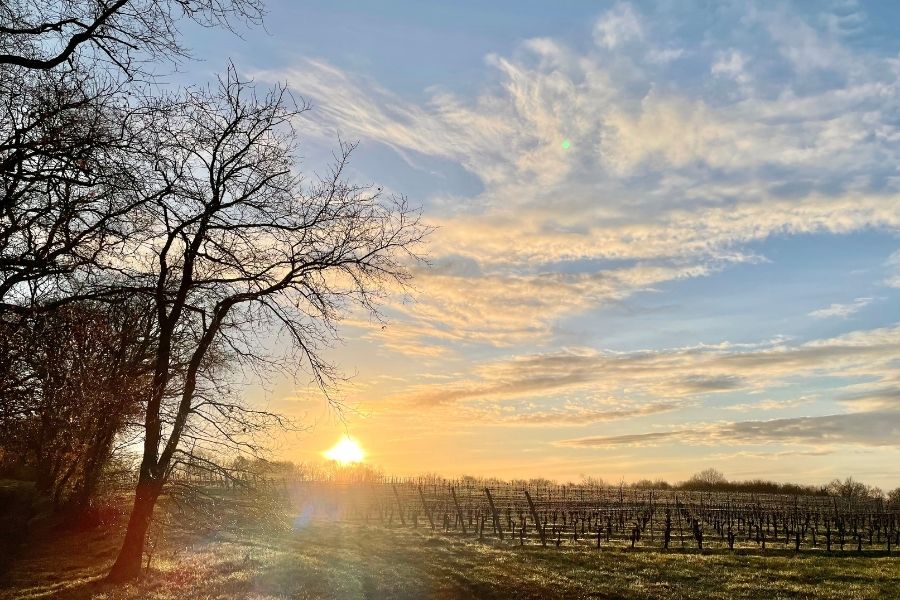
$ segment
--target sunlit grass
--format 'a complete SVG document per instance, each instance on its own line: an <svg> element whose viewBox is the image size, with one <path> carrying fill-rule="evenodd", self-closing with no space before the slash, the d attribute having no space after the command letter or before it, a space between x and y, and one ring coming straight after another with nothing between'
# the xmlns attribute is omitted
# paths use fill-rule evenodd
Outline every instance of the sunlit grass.
<svg viewBox="0 0 900 600"><path fill-rule="evenodd" d="M0 586L0 598L102 598L111 599L239 598L492 597L551 598L555 597L676 598L899 598L900 589L894 580L900 567L900 558L833 556L811 552L770 551L764 556L749 551L671 552L610 548L521 546L488 538L482 543L466 535L433 533L423 528L371 526L312 522L293 532L283 505L267 497L238 496L211 503L212 520L202 527L197 519L160 509L156 523L168 523L163 542L155 543L151 565L143 580L120 588L105 584L102 578L115 556L122 533L120 529L72 532L33 539ZM188 523L192 530L180 529Z"/></svg>
<svg viewBox="0 0 900 600"><path fill-rule="evenodd" d="M603 597L640 599L661 598L755 598L774 600L785 598L900 598L900 560L896 557L864 557L777 553L765 556L718 551L706 554L608 549L522 547L404 528L390 528L315 523L299 532L279 531L249 523L239 530L212 532L208 535L173 534L168 542L157 549L147 576L136 584L117 588L103 583L102 576L115 555L120 533L67 534L32 550L15 565L3 587L0 598L99 598L112 600L146 598L373 598L377 597L430 598L482 597L551 598Z"/></svg>

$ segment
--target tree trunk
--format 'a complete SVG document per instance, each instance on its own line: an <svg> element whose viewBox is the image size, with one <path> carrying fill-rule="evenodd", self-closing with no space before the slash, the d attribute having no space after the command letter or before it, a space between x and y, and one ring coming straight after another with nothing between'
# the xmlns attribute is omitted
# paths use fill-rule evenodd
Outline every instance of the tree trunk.
<svg viewBox="0 0 900 600"><path fill-rule="evenodd" d="M117 558L106 579L115 582L127 581L136 578L140 573L141 563L146 536L151 520L154 507L162 486L161 482L149 478L142 475L136 488L134 504L123 543Z"/></svg>

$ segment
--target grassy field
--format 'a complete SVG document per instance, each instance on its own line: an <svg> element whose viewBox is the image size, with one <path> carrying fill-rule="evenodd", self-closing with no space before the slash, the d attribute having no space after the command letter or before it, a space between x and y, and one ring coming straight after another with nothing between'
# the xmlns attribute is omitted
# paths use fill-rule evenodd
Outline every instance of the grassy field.
<svg viewBox="0 0 900 600"><path fill-rule="evenodd" d="M668 552L522 547L477 541L404 529L317 523L295 532L247 522L238 529L228 528L201 533L169 532L166 544L155 549L150 569L141 581L121 588L102 583L102 576L115 556L121 528L49 534L18 549L18 557L0 581L1 599L76 598L128 599L225 598L617 598L640 599L673 598L754 598L773 600L782 598L875 599L900 598L900 557L825 556L807 552L795 556L790 553Z"/></svg>

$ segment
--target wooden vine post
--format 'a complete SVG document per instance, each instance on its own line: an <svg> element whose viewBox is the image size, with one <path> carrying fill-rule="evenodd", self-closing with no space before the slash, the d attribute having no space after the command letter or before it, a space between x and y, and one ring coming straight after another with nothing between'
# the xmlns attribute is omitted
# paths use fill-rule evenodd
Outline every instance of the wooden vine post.
<svg viewBox="0 0 900 600"><path fill-rule="evenodd" d="M397 503L398 507L398 512L402 526L406 525L403 513L403 505L401 501L400 497L395 484L391 484Z"/></svg>
<svg viewBox="0 0 900 600"><path fill-rule="evenodd" d="M488 488L485 488L484 490L487 497L490 508L492 513L492 517L495 531L497 532L502 542L504 538L503 532L497 511L491 494Z"/></svg>
<svg viewBox="0 0 900 600"><path fill-rule="evenodd" d="M453 500L457 513L462 530L464 534L467 534L465 523L463 516L462 510L461 510L455 490L455 488L451 487L451 491Z"/></svg>
<svg viewBox="0 0 900 600"><path fill-rule="evenodd" d="M421 500L424 511L427 517L432 530L436 529L435 527L432 514L425 500L424 494L421 485L418 488L419 495Z"/></svg>
<svg viewBox="0 0 900 600"><path fill-rule="evenodd" d="M527 489L524 492L530 511L536 527L537 528L542 546L546 546L546 539L544 529L537 512L531 497Z"/></svg>

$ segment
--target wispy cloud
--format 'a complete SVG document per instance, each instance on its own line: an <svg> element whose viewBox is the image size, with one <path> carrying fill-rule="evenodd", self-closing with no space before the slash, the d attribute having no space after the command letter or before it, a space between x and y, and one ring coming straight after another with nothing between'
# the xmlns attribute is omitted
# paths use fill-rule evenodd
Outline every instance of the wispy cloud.
<svg viewBox="0 0 900 600"><path fill-rule="evenodd" d="M652 446L666 444L713 445L726 444L755 445L777 444L800 445L855 445L880 447L900 445L900 411L894 412L874 412L791 418L701 425L690 428L628 435L584 437L562 440L556 443L562 446L589 448L603 448L619 446Z"/></svg>
<svg viewBox="0 0 900 600"><path fill-rule="evenodd" d="M683 404L672 402L661 402L645 404L625 404L617 406L606 404L596 404L592 406L565 406L548 410L533 410L519 406L503 405L480 406L468 408L461 414L465 420L491 426L520 427L524 426L545 427L559 427L574 426L579 427L591 424L625 420L671 412L683 407Z"/></svg>
<svg viewBox="0 0 900 600"><path fill-rule="evenodd" d="M747 58L742 52L734 49L719 52L715 61L712 65L710 71L715 76L725 77L733 79L739 83L748 83L750 78L745 69Z"/></svg>
<svg viewBox="0 0 900 600"><path fill-rule="evenodd" d="M888 272L887 278L885 280L885 284L894 288L900 288L900 249L892 254L891 254L885 264Z"/></svg>
<svg viewBox="0 0 900 600"><path fill-rule="evenodd" d="M618 3L615 7L603 14L595 23L594 34L596 42L601 46L612 49L628 41L643 38L643 29L637 15L629 3Z"/></svg>
<svg viewBox="0 0 900 600"><path fill-rule="evenodd" d="M808 315L815 318L828 318L837 317L846 318L858 312L872 303L873 298L866 297L856 298L852 303L834 303L827 307L810 312Z"/></svg>
<svg viewBox="0 0 900 600"><path fill-rule="evenodd" d="M804 395L796 398L782 399L768 399L750 403L744 403L731 405L724 407L727 410L740 412L759 411L771 411L782 410L810 404L816 400L817 396Z"/></svg>
<svg viewBox="0 0 900 600"><path fill-rule="evenodd" d="M584 348L518 356L481 365L463 381L432 386L417 386L405 394L405 402L425 406L488 398L524 398L538 394L556 394L577 389L586 389L597 395L682 399L737 390L758 391L782 385L788 380L806 376L834 376L865 378L871 381L885 381L894 374L894 362L900 360L900 326L889 328L857 332L792 346L784 343L764 344L754 347L722 345L639 351L622 353Z"/></svg>

